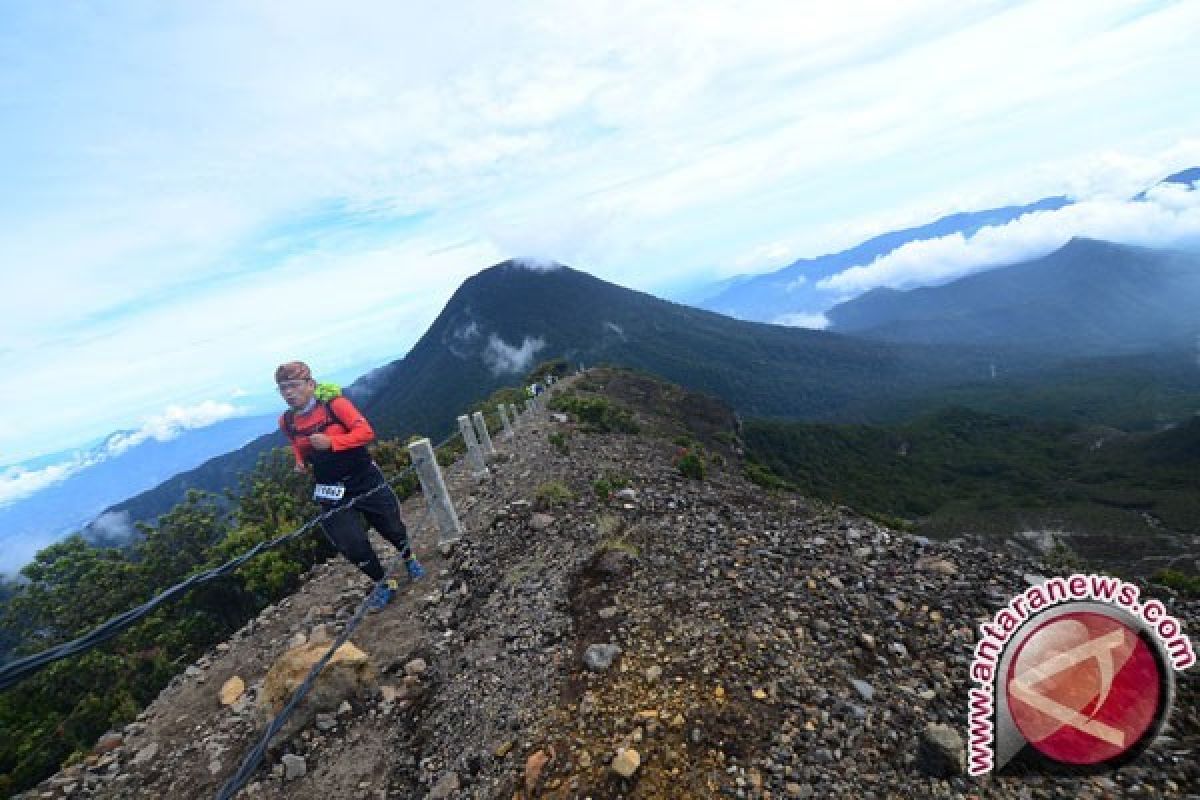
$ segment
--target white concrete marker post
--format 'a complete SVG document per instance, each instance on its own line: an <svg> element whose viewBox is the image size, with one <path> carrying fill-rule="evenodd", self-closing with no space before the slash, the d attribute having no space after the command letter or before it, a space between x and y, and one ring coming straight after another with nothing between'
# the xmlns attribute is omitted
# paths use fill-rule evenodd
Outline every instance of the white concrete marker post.
<svg viewBox="0 0 1200 800"><path fill-rule="evenodd" d="M504 404L499 404L497 408L502 424L504 432L504 437L507 439L513 439L514 433L508 414L508 410Z"/></svg>
<svg viewBox="0 0 1200 800"><path fill-rule="evenodd" d="M531 413L534 409L534 402L532 398L527 398L525 402L525 409L526 413Z"/></svg>
<svg viewBox="0 0 1200 800"><path fill-rule="evenodd" d="M513 404L509 403L508 406L512 421L514 426L519 425L519 413L517 407Z"/></svg>
<svg viewBox="0 0 1200 800"><path fill-rule="evenodd" d="M477 411L472 416L475 426L485 457L490 458L494 457L496 453L483 413Z"/></svg>
<svg viewBox="0 0 1200 800"><path fill-rule="evenodd" d="M478 478L488 477L490 473L486 465L484 453L476 437L470 418L465 415L460 415L457 419L461 434L467 447L467 461L472 473L473 477Z"/></svg>
<svg viewBox="0 0 1200 800"><path fill-rule="evenodd" d="M417 471L423 494L439 529L439 544L447 544L458 541L462 536L463 530L445 485L431 442L428 438L423 438L408 445L410 456Z"/></svg>

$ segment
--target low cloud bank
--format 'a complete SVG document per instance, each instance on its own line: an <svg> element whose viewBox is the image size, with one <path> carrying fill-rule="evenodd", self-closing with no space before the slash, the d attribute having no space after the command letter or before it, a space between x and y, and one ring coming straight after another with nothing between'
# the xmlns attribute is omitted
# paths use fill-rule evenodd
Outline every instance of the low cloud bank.
<svg viewBox="0 0 1200 800"><path fill-rule="evenodd" d="M0 475L0 508L66 479L76 472L98 462L97 458L85 458L81 452L74 459L35 470L28 470L19 466L8 467Z"/></svg>
<svg viewBox="0 0 1200 800"><path fill-rule="evenodd" d="M520 346L512 346L496 335L491 333L482 354L483 361L494 375L517 373L528 371L537 353L545 347L545 341L540 337L524 337Z"/></svg>
<svg viewBox="0 0 1200 800"><path fill-rule="evenodd" d="M788 313L780 316L771 321L773 324L794 327L798 327L819 330L823 330L829 326L829 321L823 313Z"/></svg>
<svg viewBox="0 0 1200 800"><path fill-rule="evenodd" d="M513 263L520 267L534 271L545 272L549 272L563 269L562 265L555 261L533 257L521 257L512 259Z"/></svg>
<svg viewBox="0 0 1200 800"><path fill-rule="evenodd" d="M239 410L231 404L212 401L205 401L197 405L189 407L171 405L163 413L147 420L139 430L132 432L121 432L109 438L106 444L109 457L114 457L134 447L152 439L162 442L168 441L175 438L187 430L203 428L236 415Z"/></svg>
<svg viewBox="0 0 1200 800"><path fill-rule="evenodd" d="M984 227L969 238L959 233L907 243L866 265L857 265L816 283L819 289L855 294L880 286L900 289L943 283L983 269L1030 260L1055 251L1076 236L1134 245L1169 248L1200 237L1200 192L1195 185L1161 184L1147 191L1144 200L1095 199L1079 202L1054 211L1030 212L1004 225Z"/></svg>
<svg viewBox="0 0 1200 800"><path fill-rule="evenodd" d="M21 568L32 562L38 552L55 543L61 541L61 537L50 533L38 535L15 537L4 542L4 547L0 549L0 574L10 579L18 576Z"/></svg>
<svg viewBox="0 0 1200 800"><path fill-rule="evenodd" d="M86 538L92 543L103 546L113 546L125 544L136 532L129 511L122 511L116 512L110 511L102 514L89 524L85 533Z"/></svg>
<svg viewBox="0 0 1200 800"><path fill-rule="evenodd" d="M82 470L107 460L118 457L131 449L152 439L163 442L173 439L188 430L203 428L237 415L241 410L231 404L206 401L191 407L171 405L163 413L147 419L139 430L120 432L112 435L101 445L89 451L78 451L71 457L58 463L36 469L28 469L19 465L9 467L0 473L0 507L10 504L44 489L62 482Z"/></svg>

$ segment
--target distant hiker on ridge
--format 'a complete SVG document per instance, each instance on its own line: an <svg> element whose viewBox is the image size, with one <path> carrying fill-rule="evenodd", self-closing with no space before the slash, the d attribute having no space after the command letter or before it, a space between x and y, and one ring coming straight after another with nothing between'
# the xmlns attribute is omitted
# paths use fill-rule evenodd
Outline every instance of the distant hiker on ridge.
<svg viewBox="0 0 1200 800"><path fill-rule="evenodd" d="M358 409L332 384L316 384L306 363L294 361L280 365L275 372L276 386L290 409L280 417L280 428L289 439L295 455L297 471L305 471L311 466L316 484L314 498L325 511L345 506L357 497L354 508L335 512L321 523L326 536L338 551L378 584L369 601L372 610L380 610L391 601L398 587L394 578L381 585L385 572L368 538L363 523L364 519L402 554L410 579L417 580L425 574L411 550L406 528L401 518L399 500L370 456L366 446L375 436L373 429Z"/></svg>

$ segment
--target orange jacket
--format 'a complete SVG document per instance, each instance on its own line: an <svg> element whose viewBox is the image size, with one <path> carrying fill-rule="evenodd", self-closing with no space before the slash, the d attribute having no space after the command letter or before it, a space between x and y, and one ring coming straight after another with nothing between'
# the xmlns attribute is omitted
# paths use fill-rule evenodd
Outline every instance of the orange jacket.
<svg viewBox="0 0 1200 800"><path fill-rule="evenodd" d="M321 451L316 451L310 443L309 438L312 434L320 432L328 436L331 442L331 453L338 453L365 446L375 438L374 431L367 420L348 398L340 395L329 402L333 415L328 415L325 404L317 402L312 410L304 414L294 413L292 423L293 435L287 424L288 412L283 413L279 420L279 427L290 440L297 464L314 461L314 454L321 458Z"/></svg>

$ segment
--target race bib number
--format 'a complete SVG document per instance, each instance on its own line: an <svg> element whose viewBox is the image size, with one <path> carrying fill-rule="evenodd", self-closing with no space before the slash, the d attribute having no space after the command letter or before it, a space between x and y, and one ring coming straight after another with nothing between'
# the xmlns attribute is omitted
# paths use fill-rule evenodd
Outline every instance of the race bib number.
<svg viewBox="0 0 1200 800"><path fill-rule="evenodd" d="M328 484L316 484L313 497L315 501L335 502L342 499L344 495L345 489L343 485L337 484L332 485Z"/></svg>

